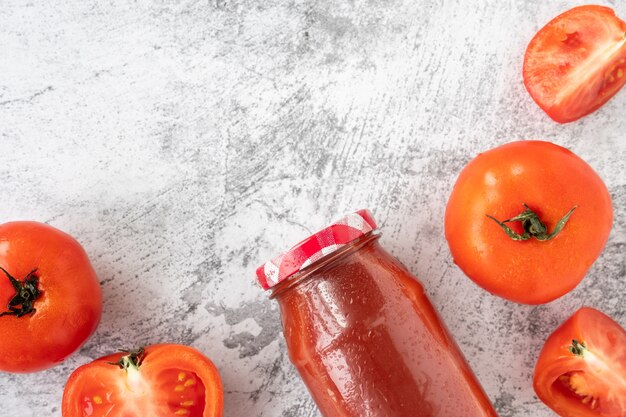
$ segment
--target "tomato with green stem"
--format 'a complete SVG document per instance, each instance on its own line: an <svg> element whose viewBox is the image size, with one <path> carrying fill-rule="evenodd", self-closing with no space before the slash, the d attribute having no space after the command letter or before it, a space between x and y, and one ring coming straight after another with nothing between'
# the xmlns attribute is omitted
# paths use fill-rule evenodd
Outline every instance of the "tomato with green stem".
<svg viewBox="0 0 626 417"><path fill-rule="evenodd" d="M613 214L610 195L602 180L586 162L568 150L548 142L536 141L522 141L507 144L480 154L461 171L448 201L445 216L445 233L454 261L474 282L494 294L519 303L538 304L549 302L572 290L583 278L602 250L611 230Z"/></svg>
<svg viewBox="0 0 626 417"><path fill-rule="evenodd" d="M524 59L523 72L524 83L533 100L554 120L560 123L572 122L596 110L613 97L626 83L626 23L615 15L614 11L607 7L590 5L572 8L551 21L537 33L528 46Z"/></svg>
<svg viewBox="0 0 626 417"><path fill-rule="evenodd" d="M15 372L32 372L42 370L58 364L79 348L95 330L100 320L102 308L101 292L97 276L83 248L75 239L61 231L45 224L34 222L12 222L0 225L0 371Z"/></svg>
<svg viewBox="0 0 626 417"><path fill-rule="evenodd" d="M121 352L101 358L80 367L72 373L65 387L62 404L62 417L116 417L139 416L162 417L221 417L223 407L223 391L220 376L214 364L200 352L190 347L176 344L159 344L129 352Z"/></svg>
<svg viewBox="0 0 626 417"><path fill-rule="evenodd" d="M559 415L565 417L622 417L626 415L626 331L615 321L601 312L592 308L584 307L579 310L556 330L547 340L539 356L534 373L534 388L539 398Z"/></svg>

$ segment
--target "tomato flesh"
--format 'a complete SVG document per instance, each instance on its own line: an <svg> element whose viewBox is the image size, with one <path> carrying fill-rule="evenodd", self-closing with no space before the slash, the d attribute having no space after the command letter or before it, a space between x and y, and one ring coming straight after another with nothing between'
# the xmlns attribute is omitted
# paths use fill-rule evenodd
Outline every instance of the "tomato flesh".
<svg viewBox="0 0 626 417"><path fill-rule="evenodd" d="M558 414L565 417L623 417L626 412L626 331L609 317L598 311L590 308L582 308L552 334L544 345L535 369L534 382L535 390L540 399ZM582 346L579 355L571 351L574 340Z"/></svg>
<svg viewBox="0 0 626 417"><path fill-rule="evenodd" d="M202 417L205 406L205 387L202 381L195 373L174 369L167 369L154 376L154 380L145 379L141 372L132 370L125 376L115 376L122 379L119 383L111 387L94 384L90 389L83 392L82 407L84 416L102 417L120 415L168 415L194 417ZM125 372L115 368L114 373Z"/></svg>
<svg viewBox="0 0 626 417"><path fill-rule="evenodd" d="M617 93L626 83L626 23L617 17L612 9L600 6L581 6L567 11L554 19L538 32L528 46L525 57L523 73L525 86L536 103L554 120L561 123L574 121L596 110Z"/></svg>
<svg viewBox="0 0 626 417"><path fill-rule="evenodd" d="M122 381L112 387L107 387L97 383L93 384L92 388L83 392L82 407L84 416L102 417L120 415L148 415L165 416L169 415L193 417L201 417L205 407L204 383L195 373L183 371L179 369L167 369L155 376L154 380L144 380L140 371L133 371L122 377ZM112 372L122 371L117 369ZM120 378L119 374L116 378Z"/></svg>
<svg viewBox="0 0 626 417"><path fill-rule="evenodd" d="M163 399L166 403L169 410L175 415L190 416L190 417L201 416L205 407L205 397L204 393L205 389L201 379L193 372L187 372L172 369L164 371L159 377L158 380L162 381L157 389L168 394Z"/></svg>
<svg viewBox="0 0 626 417"><path fill-rule="evenodd" d="M138 369L134 368L122 369L116 364L122 355L118 354L99 359L76 370L69 379L63 398L63 417L135 417L144 416L161 417L172 416L195 417L221 417L223 401L221 383L217 371L212 363L198 352L188 347L176 345L158 345L146 349L145 358Z"/></svg>

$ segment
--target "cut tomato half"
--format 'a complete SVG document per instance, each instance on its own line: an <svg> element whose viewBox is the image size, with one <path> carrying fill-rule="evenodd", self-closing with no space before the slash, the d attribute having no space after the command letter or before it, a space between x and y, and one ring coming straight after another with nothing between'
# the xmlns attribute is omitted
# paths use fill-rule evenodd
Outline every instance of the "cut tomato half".
<svg viewBox="0 0 626 417"><path fill-rule="evenodd" d="M63 417L170 417L174 416L193 417L218 417L222 415L223 401L223 393L221 381L217 370L211 361L195 349L185 346L169 344L155 345L133 352L115 354L101 358L79 368L70 376L64 392L62 408Z"/></svg>
<svg viewBox="0 0 626 417"><path fill-rule="evenodd" d="M604 314L592 308L581 308L549 337L541 352L535 369L534 380L534 387L538 397L558 414L564 417L626 417L626 331L616 322Z"/></svg>
<svg viewBox="0 0 626 417"><path fill-rule="evenodd" d="M524 83L534 101L554 120L561 123L571 122L591 113L600 107L616 94L626 83L626 23L617 17L611 8L596 5L576 7L558 16L541 29L530 42L525 55L523 71Z"/></svg>

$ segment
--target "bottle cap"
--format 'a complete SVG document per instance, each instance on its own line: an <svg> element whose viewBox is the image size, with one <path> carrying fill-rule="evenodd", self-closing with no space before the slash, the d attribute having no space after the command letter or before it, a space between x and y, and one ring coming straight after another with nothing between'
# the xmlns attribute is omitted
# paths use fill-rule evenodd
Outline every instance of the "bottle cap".
<svg viewBox="0 0 626 417"><path fill-rule="evenodd" d="M310 236L294 246L290 250L267 262L257 269L256 273L260 284L266 290L287 279L323 257L332 253L369 232L377 229L377 225L369 210L364 209L347 215L329 226Z"/></svg>

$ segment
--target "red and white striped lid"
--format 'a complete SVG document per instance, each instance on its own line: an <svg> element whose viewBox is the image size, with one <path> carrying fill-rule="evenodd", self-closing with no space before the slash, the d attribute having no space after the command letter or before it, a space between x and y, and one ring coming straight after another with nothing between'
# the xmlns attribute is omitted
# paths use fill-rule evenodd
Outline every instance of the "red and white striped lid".
<svg viewBox="0 0 626 417"><path fill-rule="evenodd" d="M269 261L260 267L256 271L259 282L264 289L268 289L305 268L321 258L337 250L347 244L373 230L378 228L369 210L363 209L351 214L349 214L325 228L302 241L294 246L288 251Z"/></svg>

